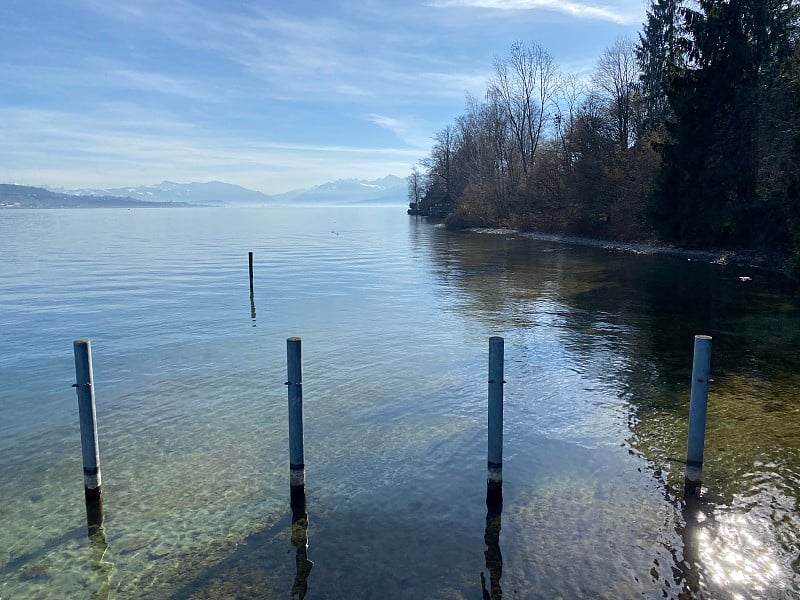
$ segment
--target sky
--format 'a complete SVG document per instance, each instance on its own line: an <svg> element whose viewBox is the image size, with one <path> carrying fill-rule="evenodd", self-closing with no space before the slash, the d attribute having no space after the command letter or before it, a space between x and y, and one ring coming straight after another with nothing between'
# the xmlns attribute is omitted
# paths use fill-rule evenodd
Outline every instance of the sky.
<svg viewBox="0 0 800 600"><path fill-rule="evenodd" d="M636 37L644 18L647 0L332 0L328 1L225 0L1 0L0 5L0 183L71 188L104 188L149 185L165 180L180 182L219 180L272 194L343 178L375 179L390 174L406 177L414 163L428 154L435 134L463 112L467 93L482 99L491 76L494 57L507 55L513 41L538 44L550 52L561 71L589 78L602 51L620 36Z"/></svg>

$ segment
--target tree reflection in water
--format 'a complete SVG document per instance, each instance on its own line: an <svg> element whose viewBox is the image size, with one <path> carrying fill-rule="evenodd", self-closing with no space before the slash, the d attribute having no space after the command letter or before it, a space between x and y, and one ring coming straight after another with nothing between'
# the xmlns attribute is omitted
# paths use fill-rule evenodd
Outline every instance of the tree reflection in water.
<svg viewBox="0 0 800 600"><path fill-rule="evenodd" d="M512 373L519 393L515 423L518 433L538 425L533 434L581 441L592 439L619 444L645 460L652 475L667 491L667 502L673 507L677 539L663 542L673 553L672 565L657 565L667 598L681 585L683 597L723 594L772 597L797 596L800 589L798 550L800 537L800 429L797 424L797 390L800 385L800 355L796 352L800 326L800 303L783 278L760 270L747 285L740 278L743 266L709 264L679 256L641 255L527 238L518 234L494 235L435 230L430 247L433 273L438 277L445 298L459 299L446 307L493 331L504 330L509 349L523 366ZM705 483L712 491L714 502L691 497L683 504L678 493L684 471L673 466L685 452L691 361L691 341L697 333L712 335L717 342L709 398ZM673 540L684 546L684 557L672 544ZM487 548L494 533L487 523Z"/></svg>

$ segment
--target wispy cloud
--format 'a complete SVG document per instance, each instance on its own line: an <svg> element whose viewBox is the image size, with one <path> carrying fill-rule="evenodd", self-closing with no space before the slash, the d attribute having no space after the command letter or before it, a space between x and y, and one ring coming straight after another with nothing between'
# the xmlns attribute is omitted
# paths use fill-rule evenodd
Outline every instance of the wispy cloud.
<svg viewBox="0 0 800 600"><path fill-rule="evenodd" d="M531 11L540 10L556 12L577 18L607 21L624 25L630 25L638 23L641 17L641 2L636 2L635 8L633 2L627 2L622 6L606 6L568 0L435 0L428 5L440 8L477 8L502 11Z"/></svg>
<svg viewBox="0 0 800 600"><path fill-rule="evenodd" d="M220 100L220 93L208 91L202 86L188 80L184 80L157 72L130 69L126 68L110 69L109 76L110 80L117 85L141 91L153 92L161 94L168 94L205 102L214 102ZM109 79L105 79L108 84Z"/></svg>
<svg viewBox="0 0 800 600"><path fill-rule="evenodd" d="M207 8L188 0L174 0L166 5L154 0L141 0L140 4L153 10L119 10L100 0L81 0L99 14L157 32L160 37L236 66L249 78L252 86L261 83L264 94L279 100L296 100L323 99L328 102L364 102L377 97L394 98L400 103L407 97L430 99L452 97L454 84L459 84L458 95L463 97L472 78L471 74L458 75L459 68L443 60L439 52L415 52L410 45L414 39L419 44L431 42L424 23L409 24L408 35L387 34L385 29L366 27L345 18L288 12L280 8L254 8L246 12ZM407 84L418 80L419 73L431 73L439 79L423 89ZM167 91L173 82L167 81Z"/></svg>
<svg viewBox="0 0 800 600"><path fill-rule="evenodd" d="M373 178L392 172L400 174L430 149L432 135L462 111L466 94L482 97L491 74L491 54L505 51L510 40L533 38L552 49L557 59L574 62L581 72L591 72L607 30L609 42L644 13L644 0L416 0L412 2L335 0L309 3L136 0L132 2L75 0L54 2L46 21L31 3L0 3L0 76L0 180L96 187L150 183L160 178L205 180L212 178L235 181L268 192L349 176ZM93 36L74 35L74 31L95 31ZM571 37L577 31L591 34Z"/></svg>
<svg viewBox="0 0 800 600"><path fill-rule="evenodd" d="M341 145L307 144L235 137L204 130L186 122L169 120L150 115L148 121L130 118L120 122L111 110L103 117L62 111L0 108L0 122L5 123L0 141L0 155L8 157L0 166L0 180L34 185L53 182L69 187L112 187L153 183L162 179L206 181L216 179L234 182L270 193L276 193L298 187L298 182L311 185L342 177L381 177L389 173L404 175L410 163L419 158L419 150L399 147L362 147ZM119 111L130 114L124 107L117 107Z"/></svg>
<svg viewBox="0 0 800 600"><path fill-rule="evenodd" d="M417 153L427 152L432 144L431 139L431 133L425 126L421 126L417 120L411 117L400 118L374 113L367 115L367 117L370 122L393 133L412 148L415 148Z"/></svg>
<svg viewBox="0 0 800 600"><path fill-rule="evenodd" d="M433 90L437 90L439 95L457 96L463 99L467 93L479 96L484 93L491 75L488 70L470 73L422 72L410 77L416 80L416 88L424 90L428 93Z"/></svg>

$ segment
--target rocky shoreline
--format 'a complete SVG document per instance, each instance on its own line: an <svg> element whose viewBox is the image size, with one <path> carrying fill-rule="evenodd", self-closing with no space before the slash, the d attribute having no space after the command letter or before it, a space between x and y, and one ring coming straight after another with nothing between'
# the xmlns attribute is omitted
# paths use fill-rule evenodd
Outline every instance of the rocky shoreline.
<svg viewBox="0 0 800 600"><path fill-rule="evenodd" d="M704 250L684 248L660 244L655 242L641 243L621 242L574 236L532 232L523 232L508 228L472 228L467 231L476 233L500 235L516 235L538 240L597 247L615 251L646 255L651 254L659 254L686 258L690 261L699 261L722 265L734 265L765 270L784 274L787 260L786 256L765 254L746 250L720 249L710 249Z"/></svg>

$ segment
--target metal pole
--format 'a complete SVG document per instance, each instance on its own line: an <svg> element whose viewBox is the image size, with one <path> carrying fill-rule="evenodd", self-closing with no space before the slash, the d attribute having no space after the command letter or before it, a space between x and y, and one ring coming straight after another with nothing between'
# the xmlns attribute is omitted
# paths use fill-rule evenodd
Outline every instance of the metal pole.
<svg viewBox="0 0 800 600"><path fill-rule="evenodd" d="M704 335L695 335L690 403L688 436L685 477L689 488L697 487L702 478L702 471L707 410L708 388L709 380L712 337Z"/></svg>
<svg viewBox="0 0 800 600"><path fill-rule="evenodd" d="M289 430L290 468L290 486L304 486L305 482L304 469L302 396L302 374L301 339L296 337L287 338L287 374Z"/></svg>
<svg viewBox="0 0 800 600"><path fill-rule="evenodd" d="M488 481L493 482L502 482L503 429L503 396L504 338L495 336L489 339L488 414Z"/></svg>
<svg viewBox="0 0 800 600"><path fill-rule="evenodd" d="M77 390L79 414L85 491L88 503L92 499L99 499L101 495L101 476L98 437L96 421L96 413L92 366L91 343L89 339L78 339L73 342L76 374L76 382L74 386Z"/></svg>
<svg viewBox="0 0 800 600"><path fill-rule="evenodd" d="M254 296L254 280L253 257L253 251L248 252L249 266L249 273L250 295L252 300Z"/></svg>

